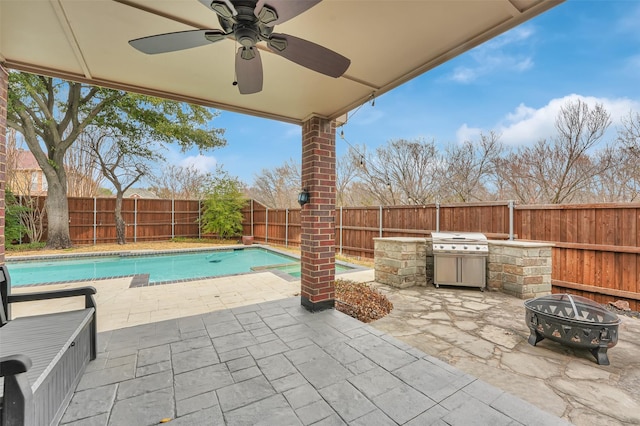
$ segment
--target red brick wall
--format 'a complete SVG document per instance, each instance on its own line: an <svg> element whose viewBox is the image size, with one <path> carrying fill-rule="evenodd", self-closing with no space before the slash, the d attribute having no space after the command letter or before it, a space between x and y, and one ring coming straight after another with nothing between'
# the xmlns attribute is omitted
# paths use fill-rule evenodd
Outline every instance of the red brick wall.
<svg viewBox="0 0 640 426"><path fill-rule="evenodd" d="M310 202L302 207L301 216L301 255L302 261L301 290L301 304L311 311L334 308L335 248L335 122L313 116L303 124L302 169L302 186L310 192Z"/></svg>
<svg viewBox="0 0 640 426"><path fill-rule="evenodd" d="M5 246L4 237L5 211L4 193L6 182L6 135L7 113L8 87L8 75L7 70L0 65L0 192L2 196L0 198L0 263L4 263Z"/></svg>

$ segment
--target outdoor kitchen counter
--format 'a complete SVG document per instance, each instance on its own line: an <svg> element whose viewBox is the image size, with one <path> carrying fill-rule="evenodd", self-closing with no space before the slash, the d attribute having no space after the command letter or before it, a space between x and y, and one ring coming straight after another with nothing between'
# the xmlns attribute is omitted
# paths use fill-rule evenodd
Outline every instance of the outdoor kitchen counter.
<svg viewBox="0 0 640 426"><path fill-rule="evenodd" d="M533 298L551 293L551 251L554 244L524 241L488 240L489 252L487 267L487 289L498 290L523 299ZM374 238L374 265L376 282L399 288L415 286L424 286L433 284L433 251L431 238L401 237L385 237L383 238Z"/></svg>

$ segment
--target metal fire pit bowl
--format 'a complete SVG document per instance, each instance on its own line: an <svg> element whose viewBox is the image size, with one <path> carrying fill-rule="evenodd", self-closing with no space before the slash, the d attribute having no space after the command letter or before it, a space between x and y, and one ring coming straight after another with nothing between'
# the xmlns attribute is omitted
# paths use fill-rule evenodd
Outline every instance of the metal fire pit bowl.
<svg viewBox="0 0 640 426"><path fill-rule="evenodd" d="M608 311L598 304L587 298L566 294L554 294L524 301L526 312L526 322L531 332L528 342L534 346L540 341L546 338L572 347L589 349L599 365L609 365L607 349L617 345L618 335L618 327L621 321L615 313Z"/></svg>

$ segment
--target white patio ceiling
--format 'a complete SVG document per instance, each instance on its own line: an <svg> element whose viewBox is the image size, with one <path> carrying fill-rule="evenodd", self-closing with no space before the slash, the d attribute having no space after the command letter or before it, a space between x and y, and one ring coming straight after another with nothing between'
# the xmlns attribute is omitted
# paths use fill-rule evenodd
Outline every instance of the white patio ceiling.
<svg viewBox="0 0 640 426"><path fill-rule="evenodd" d="M228 39L209 45L182 51L155 55L144 55L127 44L128 40L155 34L196 29L220 29L217 15L196 0L0 0L0 61L10 68L175 99L299 124L313 114L328 118L337 118L372 97L380 95L491 38L557 5L560 1L520 0L325 0L295 18L276 26L276 31L296 36L324 46L350 58L351 65L343 76L336 79L311 71L274 54L262 42L260 46L264 72L264 89L258 94L241 95L233 84L236 42Z"/></svg>

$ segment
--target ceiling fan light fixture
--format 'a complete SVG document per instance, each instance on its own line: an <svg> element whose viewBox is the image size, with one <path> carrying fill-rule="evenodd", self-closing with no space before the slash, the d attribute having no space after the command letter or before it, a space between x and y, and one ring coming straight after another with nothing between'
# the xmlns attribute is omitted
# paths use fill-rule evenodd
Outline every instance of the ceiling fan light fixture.
<svg viewBox="0 0 640 426"><path fill-rule="evenodd" d="M210 6L213 11L223 18L228 19L232 19L235 14L233 10L223 1L213 1Z"/></svg>
<svg viewBox="0 0 640 426"><path fill-rule="evenodd" d="M282 52L286 49L287 45L287 41L285 39L281 39L276 37L272 37L268 42L268 46L271 48L280 52Z"/></svg>
<svg viewBox="0 0 640 426"><path fill-rule="evenodd" d="M257 17L263 24L267 25L272 22L276 21L278 18L277 12L273 9L265 5L262 8L258 14Z"/></svg>

